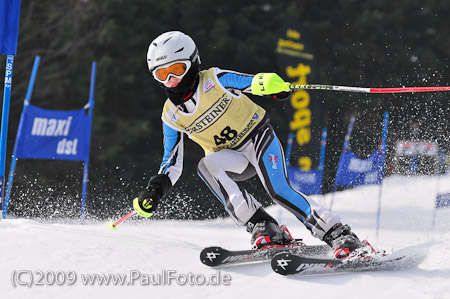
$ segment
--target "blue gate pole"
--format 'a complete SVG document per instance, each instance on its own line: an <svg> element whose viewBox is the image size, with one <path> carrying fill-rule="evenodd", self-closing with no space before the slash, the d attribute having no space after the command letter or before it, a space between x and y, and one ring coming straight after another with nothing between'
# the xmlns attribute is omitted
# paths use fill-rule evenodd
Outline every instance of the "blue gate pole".
<svg viewBox="0 0 450 299"><path fill-rule="evenodd" d="M82 194L81 211L80 220L81 224L84 224L85 217L86 199L87 194L88 172L89 165L90 145L91 136L92 122L93 115L94 99L95 82L96 72L96 62L93 62L92 65L91 76L90 89L88 106L89 110L88 114L89 116L89 129L87 133L88 137L87 137L89 144L88 150L87 157L84 162L83 181L82 190Z"/></svg>
<svg viewBox="0 0 450 299"><path fill-rule="evenodd" d="M440 194L439 193L440 187L441 177L444 171L444 167L445 157L446 148L442 145L439 150L439 154L438 171L438 176L436 186L436 200L437 200ZM436 214L437 210L436 205L436 203L433 209L432 219L431 228L434 229L436 228Z"/></svg>
<svg viewBox="0 0 450 299"><path fill-rule="evenodd" d="M415 175L417 174L418 160L418 154L412 154L410 158L410 163L409 170L410 174Z"/></svg>
<svg viewBox="0 0 450 299"><path fill-rule="evenodd" d="M340 157L338 168L336 173L335 180L332 193L332 198L330 203L329 210L331 211L335 198L335 194L337 190L337 185L336 181L339 173L339 168L341 165L342 159L345 152L349 147L349 143L351 136L355 120L355 117L352 116L346 133L342 151Z"/></svg>
<svg viewBox="0 0 450 299"><path fill-rule="evenodd" d="M12 75L13 71L14 55L8 55L7 54L4 86L3 102L2 115L1 125L0 146L0 215L3 215L4 187L5 183L6 150L7 140L8 127L10 104L10 100L12 84Z"/></svg>
<svg viewBox="0 0 450 299"><path fill-rule="evenodd" d="M23 115L26 111L30 103L31 99L31 95L33 90L36 77L39 65L40 60L40 56L36 56L34 62L32 72L28 86L27 93L24 101L24 105L16 137L15 142L11 163L8 177L8 181L5 198L4 205L3 214L3 218L6 218L9 203L13 182L14 176L17 160L16 155L18 142L20 138L20 133L22 130L24 116Z"/></svg>
<svg viewBox="0 0 450 299"><path fill-rule="evenodd" d="M320 186L320 194L323 194L323 184L325 159L326 144L327 136L327 129L323 127L321 139L320 156L319 165L318 169L321 173L322 181L321 179Z"/></svg>
<svg viewBox="0 0 450 299"><path fill-rule="evenodd" d="M286 154L285 161L286 167L289 167L290 165L290 159L292 148L293 141L294 137L294 133L290 133L288 137L286 149Z"/></svg>
<svg viewBox="0 0 450 299"><path fill-rule="evenodd" d="M377 244L379 241L379 234L381 219L381 211L382 189L382 182L384 175L384 166L385 162L387 134L388 124L388 117L389 113L386 111L384 114L383 124L382 139L381 149L383 153L383 157L382 169L380 170L382 177L381 179L379 192L378 201L376 220L376 236Z"/></svg>
<svg viewBox="0 0 450 299"><path fill-rule="evenodd" d="M326 145L327 135L327 130L325 127L322 131L321 143L320 154L319 166L319 170L323 171L324 170L325 158Z"/></svg>

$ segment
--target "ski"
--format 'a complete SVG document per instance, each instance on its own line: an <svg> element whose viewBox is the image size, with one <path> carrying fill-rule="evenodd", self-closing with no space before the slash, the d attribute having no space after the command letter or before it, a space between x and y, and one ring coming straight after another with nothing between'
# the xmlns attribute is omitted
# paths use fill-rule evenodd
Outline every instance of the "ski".
<svg viewBox="0 0 450 299"><path fill-rule="evenodd" d="M234 251L215 246L203 249L200 254L200 259L203 264L211 267L231 265L244 264L267 261L269 261L277 254L284 252L289 252L308 255L309 256L324 256L330 253L332 249L327 245L318 245L308 246L302 243L297 243L299 244L278 245L268 248L252 250L244 250Z"/></svg>
<svg viewBox="0 0 450 299"><path fill-rule="evenodd" d="M386 270L400 270L412 267L418 263L419 259L419 255L396 252L389 255L368 257L357 257L346 259L334 259L330 258L314 257L306 255L285 252L276 254L271 261L272 269L277 273L283 275L298 274L302 275L321 274L345 272L379 271Z"/></svg>

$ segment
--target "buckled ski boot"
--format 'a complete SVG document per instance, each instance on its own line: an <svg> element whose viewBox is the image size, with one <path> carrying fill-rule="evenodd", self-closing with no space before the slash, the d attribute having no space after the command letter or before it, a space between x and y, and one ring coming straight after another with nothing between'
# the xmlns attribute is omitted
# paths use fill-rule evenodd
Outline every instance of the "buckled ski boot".
<svg viewBox="0 0 450 299"><path fill-rule="evenodd" d="M355 234L351 230L350 226L339 223L331 228L325 235L322 240L327 243L333 250L334 258L339 259L343 259L356 256L366 256L367 254L375 252L372 246L366 241L361 242Z"/></svg>
<svg viewBox="0 0 450 299"><path fill-rule="evenodd" d="M259 249L271 247L275 247L278 245L283 245L292 244L293 240L292 236L284 225L279 228L278 224L271 221L266 220L262 220L253 225L250 222L246 229L252 234L251 244L253 249Z"/></svg>

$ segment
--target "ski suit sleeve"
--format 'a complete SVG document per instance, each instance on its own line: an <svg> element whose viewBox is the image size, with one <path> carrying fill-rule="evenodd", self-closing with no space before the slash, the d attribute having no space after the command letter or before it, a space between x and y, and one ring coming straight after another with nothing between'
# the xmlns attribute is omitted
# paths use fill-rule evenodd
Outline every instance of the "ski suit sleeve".
<svg viewBox="0 0 450 299"><path fill-rule="evenodd" d="M223 70L216 68L217 77L221 85L226 89L238 90L245 93L252 93L251 89L251 85L254 75L248 74L227 70Z"/></svg>
<svg viewBox="0 0 450 299"><path fill-rule="evenodd" d="M159 169L158 174L162 174L168 176L171 182L172 186L175 184L181 175L183 166L183 153L184 149L183 144L183 133L179 132L174 129L163 123L163 131L164 137L163 141L164 145L164 151L163 160Z"/></svg>

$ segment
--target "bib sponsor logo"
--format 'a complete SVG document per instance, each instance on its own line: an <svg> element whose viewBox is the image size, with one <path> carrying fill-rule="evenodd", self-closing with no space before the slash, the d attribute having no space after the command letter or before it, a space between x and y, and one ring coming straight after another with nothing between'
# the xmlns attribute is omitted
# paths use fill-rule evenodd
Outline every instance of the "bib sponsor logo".
<svg viewBox="0 0 450 299"><path fill-rule="evenodd" d="M205 82L202 84L203 92L206 93L215 86L215 85L212 79L211 78L209 79Z"/></svg>
<svg viewBox="0 0 450 299"><path fill-rule="evenodd" d="M231 99L225 93L221 98L212 105L208 110L195 120L192 124L185 128L186 131L190 133L198 133L206 129L216 122L227 110L231 103Z"/></svg>
<svg viewBox="0 0 450 299"><path fill-rule="evenodd" d="M170 109L166 114L166 119L174 123L178 120L178 117L173 109Z"/></svg>

